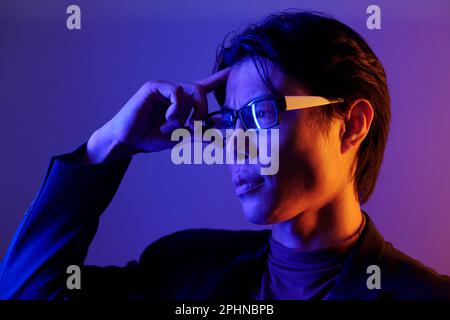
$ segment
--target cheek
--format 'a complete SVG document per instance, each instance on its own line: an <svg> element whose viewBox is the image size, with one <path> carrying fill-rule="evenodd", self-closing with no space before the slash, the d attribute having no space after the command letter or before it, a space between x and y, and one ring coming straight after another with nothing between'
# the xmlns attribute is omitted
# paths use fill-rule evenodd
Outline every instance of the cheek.
<svg viewBox="0 0 450 320"><path fill-rule="evenodd" d="M276 187L279 199L286 202L301 202L305 205L311 202L315 202L328 197L339 183L340 176L343 172L339 165L339 144L337 138L333 140L334 133L329 137L318 131L320 129L315 126L311 126L311 122L306 119L305 115L301 114L297 114L292 117L285 119L280 127L280 168L277 180Z"/></svg>
<svg viewBox="0 0 450 320"><path fill-rule="evenodd" d="M317 183L318 178L316 170L316 163L308 150L304 148L299 149L294 146L296 145L288 144L290 145L281 146L280 155L280 184L289 190L295 190L300 189L304 191L312 190Z"/></svg>
<svg viewBox="0 0 450 320"><path fill-rule="evenodd" d="M276 217L277 221L288 219L314 204L319 197L322 179L320 169L318 165L318 156L310 137L305 131L300 129L295 123L283 123L280 127L279 161L280 161L279 170L277 175L269 177L270 184L268 184L270 197L266 197L265 203L269 204L267 200L270 199L270 211L272 216Z"/></svg>
<svg viewBox="0 0 450 320"><path fill-rule="evenodd" d="M317 136L308 129L305 121L301 116L285 119L280 128L280 174L281 184L289 188L300 188L304 191L312 190L317 183L320 165L320 146L318 145Z"/></svg>

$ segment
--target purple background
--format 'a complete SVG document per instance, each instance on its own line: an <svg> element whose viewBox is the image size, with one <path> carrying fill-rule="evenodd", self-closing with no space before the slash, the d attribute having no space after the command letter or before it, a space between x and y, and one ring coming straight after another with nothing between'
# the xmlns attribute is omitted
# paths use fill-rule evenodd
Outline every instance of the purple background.
<svg viewBox="0 0 450 320"><path fill-rule="evenodd" d="M212 69L216 47L227 33L269 13L288 8L314 9L329 13L351 26L364 36L382 61L387 71L392 98L392 127L383 165L375 194L365 207L384 236L401 250L443 273L450 274L450 197L448 185L450 178L450 89L450 69L448 61L450 54L450 1L234 1L47 1L1 0L0 5L0 84L2 153L0 159L0 213L0 257L4 253L16 227L38 189L51 156L71 151L87 140L92 132L110 118L145 81L155 79L188 82L209 75ZM244 219L225 166L176 166L171 163L169 152L138 156L133 161L114 200L102 218L100 227L88 256L88 263L121 265L131 259L137 258L146 245L165 234L185 228L204 227L235 229L258 229ZM73 3L80 5L82 13L82 31L66 30L66 7ZM382 10L382 29L371 31L366 28L366 7L371 4L379 4Z"/></svg>

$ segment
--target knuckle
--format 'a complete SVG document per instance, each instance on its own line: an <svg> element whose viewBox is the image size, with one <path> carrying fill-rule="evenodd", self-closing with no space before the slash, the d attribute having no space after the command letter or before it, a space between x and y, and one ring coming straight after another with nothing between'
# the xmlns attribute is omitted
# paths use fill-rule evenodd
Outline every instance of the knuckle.
<svg viewBox="0 0 450 320"><path fill-rule="evenodd" d="M157 80L152 80L144 83L141 87L141 89L145 91L146 93L150 93L156 89L161 83L161 81Z"/></svg>
<svg viewBox="0 0 450 320"><path fill-rule="evenodd" d="M148 81L144 83L141 87L141 88L145 90L149 90L149 89L153 88L154 84L154 81Z"/></svg>

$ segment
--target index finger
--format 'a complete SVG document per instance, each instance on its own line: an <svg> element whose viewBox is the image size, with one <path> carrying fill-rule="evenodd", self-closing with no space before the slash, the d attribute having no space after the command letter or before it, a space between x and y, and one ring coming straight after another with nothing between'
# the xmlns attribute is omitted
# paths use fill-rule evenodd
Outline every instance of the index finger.
<svg viewBox="0 0 450 320"><path fill-rule="evenodd" d="M224 69L217 72L213 74L207 78L196 82L196 84L200 85L204 87L207 93L212 91L219 87L222 84L226 83L231 67L228 67Z"/></svg>

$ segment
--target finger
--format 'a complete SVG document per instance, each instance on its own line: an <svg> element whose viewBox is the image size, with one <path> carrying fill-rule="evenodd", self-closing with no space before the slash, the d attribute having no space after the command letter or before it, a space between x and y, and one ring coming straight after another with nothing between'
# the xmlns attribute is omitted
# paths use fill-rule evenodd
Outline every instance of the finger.
<svg viewBox="0 0 450 320"><path fill-rule="evenodd" d="M193 100L191 95L187 94L184 92L182 99L183 99L183 108L181 108L177 109L176 113L171 116L170 119L165 122L160 128L161 131L164 132L170 131L184 126L186 124L187 120L188 119L193 107Z"/></svg>
<svg viewBox="0 0 450 320"><path fill-rule="evenodd" d="M192 95L188 93L185 91L184 97L184 102L185 108L180 113L178 117L180 122L182 123L182 125L186 124L187 120L189 117L192 111L192 109L195 109L194 103Z"/></svg>
<svg viewBox="0 0 450 320"><path fill-rule="evenodd" d="M227 83L226 82L231 68L229 67L227 68L222 70L215 73L209 77L205 79L197 81L198 82L195 83L200 85L204 88L206 93L208 93L214 90L223 84Z"/></svg>
<svg viewBox="0 0 450 320"><path fill-rule="evenodd" d="M201 120L205 119L208 113L208 104L206 94L200 90L195 90L192 96L194 104L194 112L192 117L193 121L197 120Z"/></svg>
<svg viewBox="0 0 450 320"><path fill-rule="evenodd" d="M207 100L206 95L203 88L199 85L195 84L185 84L184 87L186 92L190 93L191 97L191 101L194 109L193 113L190 119L191 125L193 121L201 120L207 117L208 111L208 104Z"/></svg>
<svg viewBox="0 0 450 320"><path fill-rule="evenodd" d="M160 94L169 99L171 103L167 109L165 115L166 120L170 121L176 118L178 114L179 114L183 111L185 107L184 102L184 91L182 87L178 85L176 85L169 83L160 83L157 85L157 89L160 93Z"/></svg>

